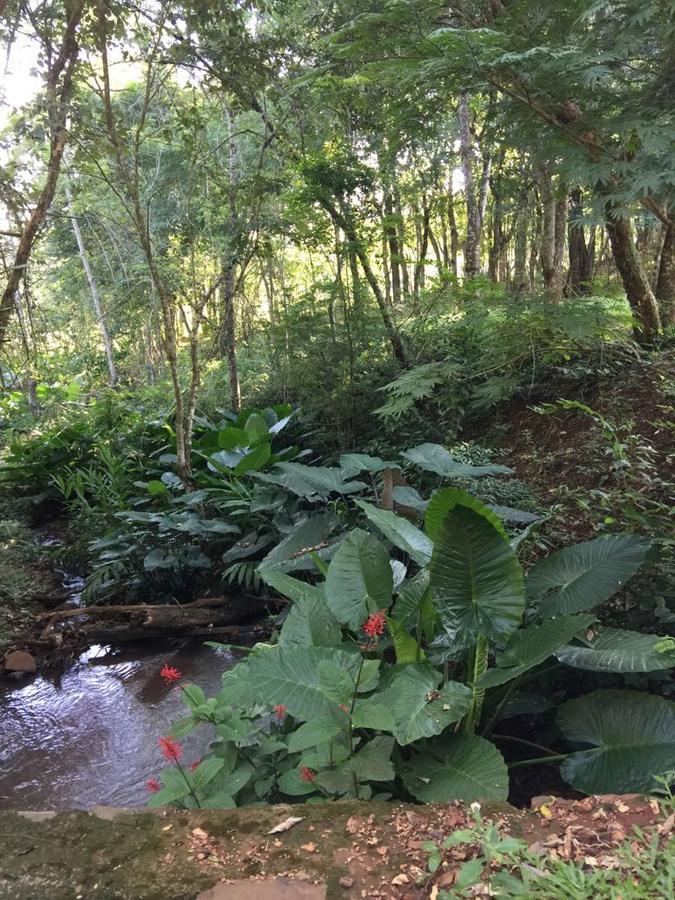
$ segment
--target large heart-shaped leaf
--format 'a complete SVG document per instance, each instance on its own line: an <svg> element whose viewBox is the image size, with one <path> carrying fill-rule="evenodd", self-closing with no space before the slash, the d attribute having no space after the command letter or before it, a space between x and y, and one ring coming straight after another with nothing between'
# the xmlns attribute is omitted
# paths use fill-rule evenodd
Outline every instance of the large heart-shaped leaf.
<svg viewBox="0 0 675 900"><path fill-rule="evenodd" d="M344 470L340 468L309 466L292 462L282 462L275 464L272 472L255 473L257 478L272 483L281 485L299 496L312 500L324 499L333 493L346 494L353 493L364 489L368 486L363 481L351 480L353 470Z"/></svg>
<svg viewBox="0 0 675 900"><path fill-rule="evenodd" d="M342 635L340 626L326 603L325 597L320 594L319 596L305 596L295 602L284 622L279 639L280 646L336 646L341 643Z"/></svg>
<svg viewBox="0 0 675 900"><path fill-rule="evenodd" d="M394 674L387 688L376 697L377 702L390 710L394 719L394 735L401 746L422 738L440 734L447 726L457 721L467 713L471 703L472 694L469 688L459 683L449 682L437 691L442 675L430 665L409 665Z"/></svg>
<svg viewBox="0 0 675 900"><path fill-rule="evenodd" d="M574 637L581 630L587 628L594 618L590 613L574 616L562 616L539 625L532 625L517 631L512 635L503 651L496 658L496 668L490 670L480 679L479 686L485 688L503 684L545 661L550 656Z"/></svg>
<svg viewBox="0 0 675 900"><path fill-rule="evenodd" d="M327 601L333 613L339 621L354 629L359 629L369 614L381 609L388 610L391 603L393 588L393 576L388 554L383 545L372 535L356 528L342 541L329 566L325 585Z"/></svg>
<svg viewBox="0 0 675 900"><path fill-rule="evenodd" d="M505 640L516 629L521 620L525 604L522 571L513 551L500 532L490 520L473 509L458 503L444 519L437 535L430 567L432 589L436 605L448 634L461 636L465 642L480 634L495 640Z"/></svg>
<svg viewBox="0 0 675 900"><path fill-rule="evenodd" d="M527 580L527 593L530 600L539 601L539 612L544 618L562 613L572 613L594 608L609 598L636 573L644 561L651 544L644 538L629 533L600 538L584 543L565 548L540 561L530 570Z"/></svg>
<svg viewBox="0 0 675 900"><path fill-rule="evenodd" d="M341 650L331 647L305 647L292 645L287 647L278 646L256 652L236 669L243 668L236 683L236 700L246 706L256 706L263 700L271 708L280 704L286 707L290 715L302 720L331 719L340 714L339 705L333 697L328 696L321 678L320 668L322 663L331 664L353 683L361 662L361 657L358 653Z"/></svg>
<svg viewBox="0 0 675 900"><path fill-rule="evenodd" d="M440 444L424 443L402 453L403 457L423 469L448 478L463 478L502 474L512 474L513 470L505 466L499 465L475 466L459 462L453 459L447 450Z"/></svg>
<svg viewBox="0 0 675 900"><path fill-rule="evenodd" d="M426 534L406 519L391 511L379 508L363 500L357 500L356 504L363 510L370 521L397 547L406 553L421 566L427 565L431 558L433 547L432 542Z"/></svg>
<svg viewBox="0 0 675 900"><path fill-rule="evenodd" d="M356 472L365 471L376 473L388 468L393 468L400 469L399 464L363 453L348 453L340 455L340 466L346 469L352 469Z"/></svg>
<svg viewBox="0 0 675 900"><path fill-rule="evenodd" d="M282 566L286 568L289 560L294 560L301 556L303 551L309 552L309 548L314 548L323 544L337 525L336 517L330 513L325 513L308 517L302 522L267 554L260 564L260 575L264 577L263 569Z"/></svg>
<svg viewBox="0 0 675 900"><path fill-rule="evenodd" d="M449 736L433 743L428 752L421 752L414 755L403 774L404 783L412 795L422 802L448 802L456 799L468 802L492 800L497 801L506 800L508 793L508 769L498 749L490 742L476 735L462 733Z"/></svg>
<svg viewBox="0 0 675 900"><path fill-rule="evenodd" d="M556 655L559 661L571 666L594 671L617 672L648 672L673 668L675 664L675 652L666 645L661 651L658 646L664 644L663 636L640 633L607 627L598 630L593 637L583 643L563 647L557 651Z"/></svg>
<svg viewBox="0 0 675 900"><path fill-rule="evenodd" d="M450 512L458 505L471 509L491 523L495 530L507 541L508 535L499 517L487 506L481 503L477 498L465 491L458 488L446 488L435 492L426 509L424 523L424 528L431 540L435 542L440 531L441 526Z"/></svg>
<svg viewBox="0 0 675 900"><path fill-rule="evenodd" d="M567 702L558 711L558 725L569 743L590 746L569 756L561 766L561 774L575 789L588 793L615 793L646 792L654 787L654 776L675 769L675 703L658 696L628 690L599 690Z"/></svg>

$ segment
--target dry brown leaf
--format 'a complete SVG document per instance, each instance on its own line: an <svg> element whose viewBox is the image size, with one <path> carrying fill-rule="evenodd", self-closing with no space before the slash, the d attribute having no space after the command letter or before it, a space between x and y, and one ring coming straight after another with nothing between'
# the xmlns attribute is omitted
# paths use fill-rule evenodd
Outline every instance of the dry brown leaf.
<svg viewBox="0 0 675 900"><path fill-rule="evenodd" d="M401 873L392 879L391 884L399 886L409 883L409 878L405 873Z"/></svg>
<svg viewBox="0 0 675 900"><path fill-rule="evenodd" d="M291 816L287 818L267 832L268 835L276 834L285 832L289 830L304 819L304 817Z"/></svg>
<svg viewBox="0 0 675 900"><path fill-rule="evenodd" d="M309 853L313 853L315 852L317 848L315 843L311 842L309 842L309 843L301 845L301 849Z"/></svg>
<svg viewBox="0 0 675 900"><path fill-rule="evenodd" d="M206 831L199 827L195 827L197 828L192 829L191 834L195 837L203 840L208 838L208 835Z"/></svg>

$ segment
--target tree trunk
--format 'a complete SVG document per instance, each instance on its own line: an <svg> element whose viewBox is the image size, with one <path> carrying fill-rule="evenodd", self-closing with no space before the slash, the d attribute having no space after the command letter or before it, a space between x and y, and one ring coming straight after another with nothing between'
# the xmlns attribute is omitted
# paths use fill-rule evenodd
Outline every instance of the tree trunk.
<svg viewBox="0 0 675 900"><path fill-rule="evenodd" d="M66 3L68 17L62 42L47 73L46 84L46 99L48 111L50 135L50 149L46 179L36 205L22 230L13 265L9 270L6 285L0 301L0 347L4 344L11 315L15 307L15 296L28 264L38 231L44 222L55 193L67 136L67 121L70 110L73 90L72 79L79 52L78 31L84 5L82 0Z"/></svg>
<svg viewBox="0 0 675 900"><path fill-rule="evenodd" d="M235 300L235 266L230 264L226 267L223 281L222 292L223 323L221 345L221 349L227 361L229 379L232 410L237 413L241 410L241 392L236 353L236 325Z"/></svg>
<svg viewBox="0 0 675 900"><path fill-rule="evenodd" d="M527 187L522 186L519 193L516 212L513 283L513 288L516 293L523 293L529 288L529 282L527 266L527 245L529 218L528 214L529 202L529 193Z"/></svg>
<svg viewBox="0 0 675 900"><path fill-rule="evenodd" d="M569 203L568 237L569 257L569 269L568 290L570 295L588 295L593 274L594 254L594 232L592 231L587 244L584 228L581 222L583 214L582 194L580 188L576 188L570 192Z"/></svg>
<svg viewBox="0 0 675 900"><path fill-rule="evenodd" d="M480 273L480 257L479 210L474 188L474 182L472 161L473 153L472 141L470 129L470 118L468 96L466 92L462 92L459 99L458 112L460 143L461 169L463 175L467 225L464 255L464 276L467 280Z"/></svg>
<svg viewBox="0 0 675 900"><path fill-rule="evenodd" d="M675 325L675 222L672 221L664 227L663 243L661 249L656 287L655 292L659 304L662 323L664 327Z"/></svg>
<svg viewBox="0 0 675 900"><path fill-rule="evenodd" d="M629 220L616 216L616 212L609 203L606 208L606 226L616 267L620 274L634 320L634 334L636 342L646 345L653 343L660 333L661 325L658 305L644 272L633 239L633 233Z"/></svg>
<svg viewBox="0 0 675 900"><path fill-rule="evenodd" d="M566 194L557 197L552 175L548 168L544 167L540 170L538 178L541 195L542 217L541 261L544 286L554 301L561 301L563 293L563 262L568 200Z"/></svg>
<svg viewBox="0 0 675 900"><path fill-rule="evenodd" d="M450 231L450 269L453 275L457 278L459 273L458 265L459 247L459 236L456 219L452 178L452 171L449 178L448 193L448 202L447 206L449 227Z"/></svg>
<svg viewBox="0 0 675 900"><path fill-rule="evenodd" d="M394 305L400 304L401 298L401 262L394 208L392 197L387 188L384 194L384 228L389 251L390 272L391 280L391 292Z"/></svg>
<svg viewBox="0 0 675 900"><path fill-rule="evenodd" d="M68 205L71 215L71 223L78 247L80 257L90 291L98 325L104 346L109 374L110 386L114 389L118 382L118 375L114 358L113 346L107 322L107 318L102 305L99 289L89 261L79 223L73 209L72 198L69 186L66 185L65 192Z"/></svg>
<svg viewBox="0 0 675 900"><path fill-rule="evenodd" d="M424 288L425 284L425 264L430 235L430 223L431 209L425 196L422 200L422 210L423 208L422 222L417 221L418 243L418 259L415 267L414 278L414 294L415 298L419 298L420 290Z"/></svg>

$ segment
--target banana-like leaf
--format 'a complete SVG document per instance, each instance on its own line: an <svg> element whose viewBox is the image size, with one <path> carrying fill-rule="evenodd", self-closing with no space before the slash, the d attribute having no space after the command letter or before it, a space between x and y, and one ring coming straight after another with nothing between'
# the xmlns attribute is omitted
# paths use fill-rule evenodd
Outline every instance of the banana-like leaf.
<svg viewBox="0 0 675 900"><path fill-rule="evenodd" d="M475 466L459 462L453 459L447 450L440 444L424 443L401 453L403 457L423 469L448 478L466 478L502 474L512 474L513 470L505 466L499 465Z"/></svg>
<svg viewBox="0 0 675 900"><path fill-rule="evenodd" d="M447 802L457 799L467 802L482 801L504 801L508 794L508 771L502 756L494 744L474 734L457 733L432 744L429 752L415 753L403 775L404 783L412 795L422 802Z"/></svg>
<svg viewBox="0 0 675 900"><path fill-rule="evenodd" d="M659 645L664 643L662 635L646 634L607 627L602 627L590 640L578 645L570 644L557 651L556 656L559 661L574 667L593 671L616 672L649 672L669 669L675 667L675 652L667 647L659 651Z"/></svg>
<svg viewBox="0 0 675 900"><path fill-rule="evenodd" d="M391 511L379 508L363 500L355 500L356 504L364 511L367 517L394 545L406 553L421 566L427 565L430 561L434 545L424 532L406 519Z"/></svg>
<svg viewBox="0 0 675 900"><path fill-rule="evenodd" d="M263 581L282 595L295 602L305 599L317 599L325 604L325 596L323 588L308 583L275 569L261 567L258 571Z"/></svg>
<svg viewBox="0 0 675 900"><path fill-rule="evenodd" d="M444 626L450 635L460 635L465 642L481 634L493 640L506 640L520 624L525 604L522 570L512 549L491 520L468 506L457 503L443 521L436 538L430 569L434 600Z"/></svg>
<svg viewBox="0 0 675 900"><path fill-rule="evenodd" d="M325 513L314 516L310 516L294 528L292 532L272 549L260 563L259 574L263 577L263 570L272 567L286 566L289 560L293 560L301 555L301 551L309 552L309 548L314 548L323 544L338 524L336 517L330 513Z"/></svg>
<svg viewBox="0 0 675 900"><path fill-rule="evenodd" d="M539 614L545 618L563 613L572 613L594 608L608 599L635 574L643 563L651 544L646 538L631 534L621 534L597 539L565 548L541 560L530 570L527 580L527 594L532 601L539 601Z"/></svg>
<svg viewBox="0 0 675 900"><path fill-rule="evenodd" d="M592 613L573 616L562 616L539 625L531 625L514 633L501 653L496 656L496 667L486 672L479 682L479 687L488 688L505 683L540 664L571 640L579 632L589 626L594 619Z"/></svg>
<svg viewBox="0 0 675 900"><path fill-rule="evenodd" d="M675 703L658 696L635 691L621 690L598 690L563 704L558 713L558 724L565 738L572 744L580 744L591 748L577 751L570 755L561 766L561 774L574 788L587 794L612 793L649 792L654 786L654 776L675 770Z"/></svg>
<svg viewBox="0 0 675 900"><path fill-rule="evenodd" d="M508 536L500 519L489 507L481 503L477 498L465 491L458 488L446 488L435 493L426 508L424 526L427 535L435 542L442 524L450 512L459 505L469 508L491 523L495 530L507 541Z"/></svg>
<svg viewBox="0 0 675 900"><path fill-rule="evenodd" d="M394 735L399 745L407 745L421 738L440 734L447 726L457 721L467 713L471 704L472 692L468 687L456 682L449 682L437 690L443 676L432 666L421 664L407 666L394 674L387 688L376 697L377 702L390 710L394 719Z"/></svg>
<svg viewBox="0 0 675 900"><path fill-rule="evenodd" d="M396 663L400 665L419 662L425 658L425 654L413 635L409 634L403 624L395 619L387 617L387 626L394 646L396 657Z"/></svg>
<svg viewBox="0 0 675 900"><path fill-rule="evenodd" d="M397 597L392 611L393 615L405 628L410 629L416 626L420 618L420 613L424 608L427 600L430 596L430 577L428 569L422 569L411 579L406 583Z"/></svg>
<svg viewBox="0 0 675 900"><path fill-rule="evenodd" d="M330 608L337 619L355 630L361 626L369 614L381 609L389 610L393 589L393 576L388 554L383 545L372 535L360 529L355 529L342 541L329 566L325 584L326 596Z"/></svg>

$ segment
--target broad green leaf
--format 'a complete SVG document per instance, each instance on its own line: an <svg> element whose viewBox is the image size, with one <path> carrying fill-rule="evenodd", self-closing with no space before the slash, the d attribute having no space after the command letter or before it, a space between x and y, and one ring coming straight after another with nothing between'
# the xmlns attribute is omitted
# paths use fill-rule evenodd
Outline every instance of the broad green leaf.
<svg viewBox="0 0 675 900"><path fill-rule="evenodd" d="M259 445L249 452L235 467L234 471L235 475L241 475L253 470L259 470L264 467L271 457L271 446L268 442Z"/></svg>
<svg viewBox="0 0 675 900"><path fill-rule="evenodd" d="M427 506L425 515L424 526L426 532L433 542L436 542L440 529L448 514L459 505L471 509L491 523L495 530L507 541L508 535L499 517L485 505L472 495L458 488L446 488L435 493Z"/></svg>
<svg viewBox="0 0 675 900"><path fill-rule="evenodd" d="M333 513L325 513L314 516L310 516L299 524L278 544L267 554L260 564L258 573L264 578L264 569L282 566L289 560L308 550L324 543L337 525L337 521Z"/></svg>
<svg viewBox="0 0 675 900"><path fill-rule="evenodd" d="M594 615L583 614L574 616L562 616L539 625L531 625L514 633L501 653L497 655L495 662L497 667L486 672L479 682L480 688L488 688L505 683L540 664L571 640L578 633L589 626L594 619Z"/></svg>
<svg viewBox="0 0 675 900"><path fill-rule="evenodd" d="M341 643L342 637L341 628L328 606L324 597L320 595L303 597L295 601L282 627L278 642L282 646L336 646Z"/></svg>
<svg viewBox="0 0 675 900"><path fill-rule="evenodd" d="M288 742L288 749L290 753L299 752L330 740L338 734L342 729L339 723L332 721L315 720L302 724L295 732L290 735Z"/></svg>
<svg viewBox="0 0 675 900"><path fill-rule="evenodd" d="M422 498L417 490L407 485L401 485L393 487L393 499L395 504L411 508L421 512L425 511L429 501L426 501Z"/></svg>
<svg viewBox="0 0 675 900"><path fill-rule="evenodd" d="M261 565L258 571L263 581L279 593L295 602L309 598L325 602L323 589L294 577L276 569L266 568Z"/></svg>
<svg viewBox="0 0 675 900"><path fill-rule="evenodd" d="M365 471L376 473L388 468L394 468L399 469L400 467L396 462L389 461L363 453L347 453L340 456L340 466L345 469L352 469L356 472Z"/></svg>
<svg viewBox="0 0 675 900"><path fill-rule="evenodd" d="M557 651L556 655L559 661L574 667L594 671L617 672L649 672L675 668L675 651L659 652L658 647L663 638L659 635L640 633L607 627L599 628L594 637L577 645L569 645Z"/></svg>
<svg viewBox="0 0 675 900"><path fill-rule="evenodd" d="M150 480L147 484L147 488L148 492L153 496L161 495L167 493L168 489L166 485L163 481L159 480Z"/></svg>
<svg viewBox="0 0 675 900"><path fill-rule="evenodd" d="M206 757L190 775L190 778L195 792L199 792L203 790L209 782L213 780L223 768L225 760L218 757Z"/></svg>
<svg viewBox="0 0 675 900"><path fill-rule="evenodd" d="M207 798L200 800L201 808L206 809L231 809L236 808L236 803L233 797L224 790L218 791L214 794L210 794Z"/></svg>
<svg viewBox="0 0 675 900"><path fill-rule="evenodd" d="M512 548L489 519L467 506L456 504L445 518L439 530L430 567L432 589L435 603L448 634L461 637L465 642L481 634L493 640L504 640L517 628L521 621L525 603L522 571Z"/></svg>
<svg viewBox="0 0 675 900"><path fill-rule="evenodd" d="M282 462L275 464L272 472L256 473L256 477L267 482L281 485L299 496L312 500L326 499L331 493L348 494L368 488L364 481L351 480L350 470L346 471L340 468L309 466L293 462Z"/></svg>
<svg viewBox="0 0 675 900"><path fill-rule="evenodd" d="M561 774L574 788L588 794L647 792L654 787L653 777L675 769L675 703L658 696L627 690L599 690L568 702L559 709L558 724L565 738L572 744L580 744L592 748L575 752L564 761L561 767Z"/></svg>
<svg viewBox="0 0 675 900"><path fill-rule="evenodd" d="M342 541L329 565L325 586L327 602L336 618L353 629L359 628L370 614L381 609L388 610L391 603L393 587L393 577L388 554L383 545L373 536L359 529L355 529Z"/></svg>
<svg viewBox="0 0 675 900"><path fill-rule="evenodd" d="M301 779L299 769L290 769L281 775L277 782L279 789L284 793L290 796L301 796L313 793L317 790L317 786L311 781L306 781Z"/></svg>
<svg viewBox="0 0 675 900"><path fill-rule="evenodd" d="M376 702L387 707L392 713L394 720L394 735L400 745L409 744L423 737L429 737L440 734L446 727L462 718L470 708L472 693L468 687L459 683L449 682L437 691L442 675L430 665L409 665L394 674L387 688L376 696Z"/></svg>
<svg viewBox="0 0 675 900"><path fill-rule="evenodd" d="M428 569L422 569L411 580L406 583L396 599L392 611L394 617L409 631L420 625L423 633L427 640L431 640L433 636L438 617L431 595L430 578Z"/></svg>
<svg viewBox="0 0 675 900"><path fill-rule="evenodd" d="M503 521L521 524L527 524L541 521L542 516L534 513L501 505L489 504L488 508L498 516Z"/></svg>
<svg viewBox="0 0 675 900"><path fill-rule="evenodd" d="M418 662L422 661L426 656L414 636L408 633L402 623L392 618L387 618L387 626L394 645L396 657L396 663L400 665Z"/></svg>
<svg viewBox="0 0 675 900"><path fill-rule="evenodd" d="M326 647L281 647L277 646L250 655L244 664L238 664L243 669L236 681L237 701L246 704L257 704L263 699L268 708L281 704L285 705L290 715L300 720L329 719L339 712L338 701L327 695L321 683L320 672L322 664L330 664L353 681L360 664L360 654Z"/></svg>
<svg viewBox="0 0 675 900"><path fill-rule="evenodd" d="M427 535L406 519L391 511L379 508L363 500L355 500L356 504L364 511L367 517L394 545L406 553L421 566L427 565L431 559L433 544Z"/></svg>
<svg viewBox="0 0 675 900"><path fill-rule="evenodd" d="M317 673L320 687L324 695L336 705L348 705L353 698L356 688L355 677L348 671L332 660L328 659L320 661L317 668Z"/></svg>
<svg viewBox="0 0 675 900"><path fill-rule="evenodd" d="M228 426L218 432L218 444L221 450L233 450L237 447L245 448L251 443L245 431L233 426Z"/></svg>
<svg viewBox="0 0 675 900"><path fill-rule="evenodd" d="M447 450L440 444L424 443L401 453L403 457L423 469L448 478L467 478L501 474L512 474L513 470L505 466L499 465L475 466L459 462L453 459Z"/></svg>
<svg viewBox="0 0 675 900"><path fill-rule="evenodd" d="M448 802L455 799L467 802L482 801L505 801L508 794L508 769L498 749L490 742L476 735L458 732L430 745L429 752L419 752L414 755L403 774L404 783L412 795L422 802Z"/></svg>
<svg viewBox="0 0 675 900"><path fill-rule="evenodd" d="M379 781L391 781L395 776L394 768L391 759L395 739L389 736L380 735L375 737L359 750L355 756L345 762L341 768L346 771L355 773L360 781L372 780Z"/></svg>
<svg viewBox="0 0 675 900"><path fill-rule="evenodd" d="M630 534L624 534L600 538L584 543L565 548L541 560L529 571L527 579L527 594L531 600L538 601L539 613L543 618L563 613L572 613L594 608L608 599L634 575L643 563L652 543L644 538Z"/></svg>
<svg viewBox="0 0 675 900"><path fill-rule="evenodd" d="M252 413L246 420L244 430L248 439L248 444L252 445L267 437L269 433L268 425L264 418L260 415L256 413Z"/></svg>
<svg viewBox="0 0 675 900"><path fill-rule="evenodd" d="M393 715L389 709L378 701L378 695L363 700L357 700L354 705L352 716L352 723L355 728L365 728L390 732L394 732L395 724Z"/></svg>

